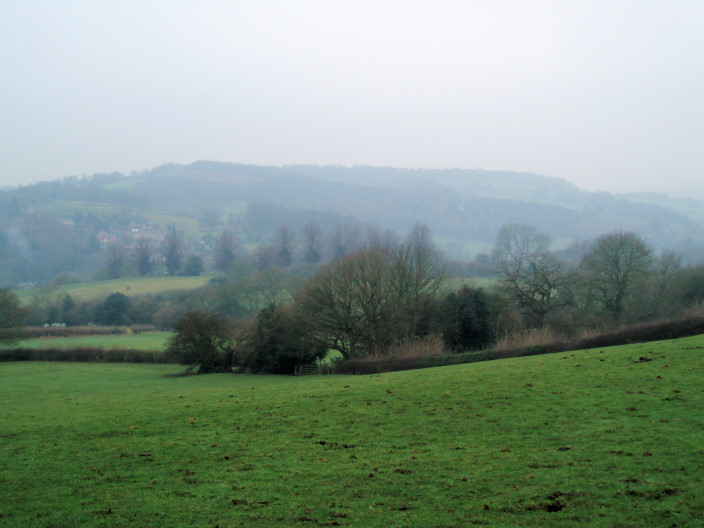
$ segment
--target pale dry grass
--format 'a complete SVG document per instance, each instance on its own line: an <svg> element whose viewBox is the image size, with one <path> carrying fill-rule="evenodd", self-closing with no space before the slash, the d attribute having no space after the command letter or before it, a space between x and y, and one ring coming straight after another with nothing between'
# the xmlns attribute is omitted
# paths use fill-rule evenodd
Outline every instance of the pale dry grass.
<svg viewBox="0 0 704 528"><path fill-rule="evenodd" d="M524 330L508 334L498 339L494 346L494 351L497 352L520 349L535 346L545 345L557 342L563 342L568 340L568 336L561 332L548 327L534 329Z"/></svg>
<svg viewBox="0 0 704 528"><path fill-rule="evenodd" d="M681 315L686 318L704 318L704 301L699 301L689 306L683 310Z"/></svg>
<svg viewBox="0 0 704 528"><path fill-rule="evenodd" d="M404 340L397 344L392 345L389 350L387 356L401 359L410 358L432 356L442 355L447 353L442 337L437 335L432 335L421 338L413 338Z"/></svg>

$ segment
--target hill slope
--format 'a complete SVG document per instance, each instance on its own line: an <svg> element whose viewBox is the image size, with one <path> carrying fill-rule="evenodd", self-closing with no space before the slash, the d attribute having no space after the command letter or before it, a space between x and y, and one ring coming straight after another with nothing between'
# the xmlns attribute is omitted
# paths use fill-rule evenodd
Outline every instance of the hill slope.
<svg viewBox="0 0 704 528"><path fill-rule="evenodd" d="M405 232L416 220L426 223L439 235L463 240L491 242L502 224L514 222L528 222L556 237L586 238L602 234L606 223L609 229L636 229L654 237L662 231L692 228L694 224L690 214L699 215L701 210L693 204L686 214L659 203L637 202L603 193L586 193L563 180L528 173L476 170L419 170L378 167L321 167L311 166L265 167L201 161L187 166L169 165L154 169L142 175L133 190L149 198L152 204L162 207L169 205L212 207L223 207L235 199L250 202L266 202L295 209L330 210L350 214ZM668 204L680 203L672 199Z"/></svg>
<svg viewBox="0 0 704 528"><path fill-rule="evenodd" d="M84 526L314 526L471 526L684 526L701 524L704 513L704 470L700 464L704 439L704 395L701 382L701 352L704 336L679 340L374 376L354 377L335 376L298 378L221 375L173 378L162 377L174 366L97 365L29 363L0 365L0 397L4 410L0 467L5 494L0 515L7 526L79 525Z"/></svg>

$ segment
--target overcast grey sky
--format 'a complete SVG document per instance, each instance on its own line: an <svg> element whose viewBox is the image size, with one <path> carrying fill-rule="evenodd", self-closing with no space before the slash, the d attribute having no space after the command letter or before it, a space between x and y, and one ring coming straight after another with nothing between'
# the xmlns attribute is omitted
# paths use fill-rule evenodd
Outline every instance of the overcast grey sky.
<svg viewBox="0 0 704 528"><path fill-rule="evenodd" d="M100 172L141 170L169 162L188 163L199 159L280 165L299 163L441 168L457 167L526 171L564 178L585 189L617 191L641 190L704 195L704 1L586 1L363 1L129 1L51 1L5 0L0 5L0 186Z"/></svg>

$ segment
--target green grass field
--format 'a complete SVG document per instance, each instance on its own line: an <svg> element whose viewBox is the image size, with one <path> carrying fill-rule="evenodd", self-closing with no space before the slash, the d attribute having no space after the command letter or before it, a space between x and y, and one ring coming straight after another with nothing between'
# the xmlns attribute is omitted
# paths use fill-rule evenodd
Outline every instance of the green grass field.
<svg viewBox="0 0 704 528"><path fill-rule="evenodd" d="M455 291L462 288L464 286L477 287L487 289L489 289L495 286L499 283L499 279L488 277L474 277L470 278L454 277L449 277L446 282L446 288L450 291Z"/></svg>
<svg viewBox="0 0 704 528"><path fill-rule="evenodd" d="M55 337L41 337L17 341L4 346L11 348L24 348L39 349L56 348L60 349L87 348L120 349L154 351L164 350L166 341L171 336L171 332L144 332L137 334L128 334L85 336Z"/></svg>
<svg viewBox="0 0 704 528"><path fill-rule="evenodd" d="M63 297L66 293L76 300L100 300L113 293L122 293L128 296L143 294L157 294L175 290L184 290L197 288L209 283L210 277L204 276L190 277L174 276L166 276L162 277L134 277L103 281L65 285L56 287L53 292L54 297ZM26 305L32 301L34 289L17 291L20 301Z"/></svg>
<svg viewBox="0 0 704 528"><path fill-rule="evenodd" d="M370 376L283 377L236 375L164 377L181 369L172 365L0 363L0 525L9 527L280 526L468 526L595 527L702 526L704 522L704 387L702 379L704 336L687 339Z"/></svg>
<svg viewBox="0 0 704 528"><path fill-rule="evenodd" d="M107 203L80 201L59 200L49 205L42 206L40 209L46 212L50 212L70 219L76 211L84 213L91 212L95 214L112 216L122 214L125 207L120 205ZM151 222L160 227L165 228L170 225L175 225L178 230L190 236L199 237L202 230L197 219L169 212L143 208L134 209L145 222Z"/></svg>

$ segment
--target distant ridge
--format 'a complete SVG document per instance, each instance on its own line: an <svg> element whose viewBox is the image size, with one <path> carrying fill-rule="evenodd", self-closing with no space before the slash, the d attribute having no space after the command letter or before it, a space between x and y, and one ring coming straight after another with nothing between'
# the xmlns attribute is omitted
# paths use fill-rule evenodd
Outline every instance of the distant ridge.
<svg viewBox="0 0 704 528"><path fill-rule="evenodd" d="M96 175L84 179L71 178L0 191L0 206L13 200L25 206L65 211L74 201L112 203L196 218L205 210L246 212L251 204L267 204L296 217L293 224L326 212L406 233L415 222L426 223L447 251L458 258L470 258L478 251L487 250L501 226L508 223L528 223L549 234L562 246L574 240L587 240L609 231L625 230L638 232L657 248L685 248L704 240L704 208L694 201L672 199L666 196L645 194L617 195L584 191L562 179L523 172L476 169L413 169L365 166L312 165L268 166L202 160L189 164L166 164L127 176L117 173Z"/></svg>

